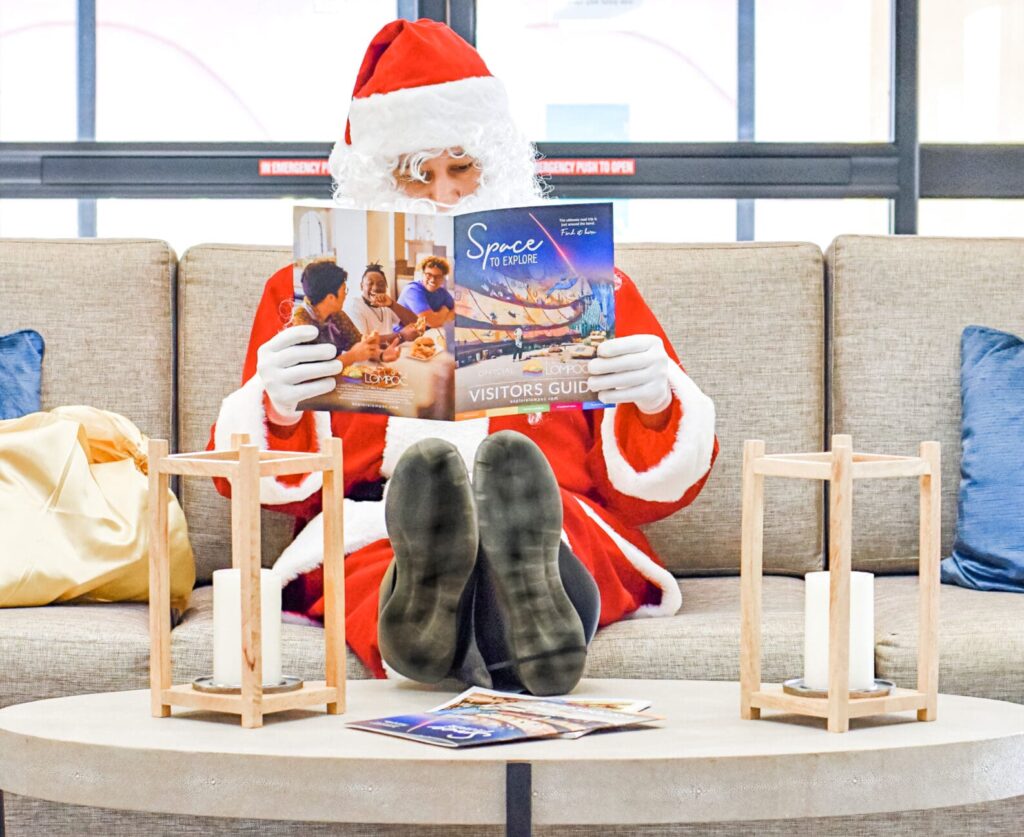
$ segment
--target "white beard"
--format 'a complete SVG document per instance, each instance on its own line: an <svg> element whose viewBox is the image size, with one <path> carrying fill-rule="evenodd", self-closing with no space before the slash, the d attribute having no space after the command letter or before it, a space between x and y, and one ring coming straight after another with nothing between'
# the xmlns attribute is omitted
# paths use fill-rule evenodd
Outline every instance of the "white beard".
<svg viewBox="0 0 1024 837"><path fill-rule="evenodd" d="M481 175L478 190L453 205L437 204L426 198L411 198L399 189L392 174L398 163L397 159L383 155L361 153L339 141L331 154L330 165L335 184L334 199L341 206L353 208L448 214L536 204L543 201L547 187L536 178L534 171L535 150L532 144L507 126L498 124L478 131L474 139L463 144L464 152L481 163Z"/></svg>

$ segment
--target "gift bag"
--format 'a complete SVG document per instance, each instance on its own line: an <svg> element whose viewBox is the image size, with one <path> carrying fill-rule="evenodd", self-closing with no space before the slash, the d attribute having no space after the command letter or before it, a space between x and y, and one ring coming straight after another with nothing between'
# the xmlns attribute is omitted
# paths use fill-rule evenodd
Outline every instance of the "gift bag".
<svg viewBox="0 0 1024 837"><path fill-rule="evenodd" d="M85 406L75 406L28 414L22 418L0 421L0 607L32 606L73 600L99 602L148 601L148 484L146 462L146 438L132 422L117 414ZM176 498L169 490L167 495L170 542L170 572L172 608L185 610L195 581L195 567L184 515Z"/></svg>

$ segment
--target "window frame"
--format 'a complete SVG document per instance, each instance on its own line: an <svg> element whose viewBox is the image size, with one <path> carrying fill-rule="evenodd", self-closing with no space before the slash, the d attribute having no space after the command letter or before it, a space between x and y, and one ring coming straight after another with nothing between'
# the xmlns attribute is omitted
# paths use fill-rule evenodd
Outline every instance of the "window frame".
<svg viewBox="0 0 1024 837"><path fill-rule="evenodd" d="M574 142L538 143L539 152L547 158L628 158L636 161L634 175L560 176L551 178L552 196L570 198L697 198L737 200L737 241L754 238L755 198L882 198L890 200L890 233L917 234L919 200L929 198L1024 198L1024 144L919 144L919 0L892 0L891 83L891 141L883 143L770 143L753 141L754 124L756 0L737 0L737 138L736 142L690 143ZM0 193L6 198L78 198L80 236L96 235L96 200L100 198L271 198L324 199L330 196L330 178L325 175L260 177L258 161L269 159L324 160L331 144L319 143L95 143L96 57L96 0L78 0L78 140L67 143L0 143ZM472 44L476 40L476 0L396 0L397 15L409 19L427 17L445 22Z"/></svg>

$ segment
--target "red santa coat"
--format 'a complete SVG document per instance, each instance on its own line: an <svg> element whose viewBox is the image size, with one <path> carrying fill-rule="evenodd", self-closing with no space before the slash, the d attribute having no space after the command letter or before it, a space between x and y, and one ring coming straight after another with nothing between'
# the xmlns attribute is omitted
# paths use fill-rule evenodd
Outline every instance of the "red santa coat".
<svg viewBox="0 0 1024 837"><path fill-rule="evenodd" d="M291 266L279 270L267 281L252 329L240 388L224 399L208 447L227 450L233 433L246 433L267 449L289 451L316 451L333 434L344 441L346 592L346 634L354 653L378 676L385 676L377 644L377 603L379 583L393 555L385 530L383 502L347 499L358 486L390 477L401 454L418 439L438 436L456 444L471 473L476 449L487 434L506 429L518 430L538 444L551 465L562 492L564 539L593 575L601 591L601 626L632 616L671 616L682 604L678 585L636 526L664 518L692 502L703 487L719 448L714 432L714 405L684 372L659 323L628 276L616 270L616 336L651 333L661 338L672 361L668 376L673 395L667 427L657 432L644 427L633 404L600 410L544 413L533 419L524 415L444 422L338 412L306 412L295 426L283 429L267 421L265 391L256 369L258 347L287 325L293 291ZM322 556L321 473L261 479L260 494L263 505L296 516L297 536L275 564L285 586L285 610L313 620L322 617ZM216 479L218 490L229 497L229 483Z"/></svg>

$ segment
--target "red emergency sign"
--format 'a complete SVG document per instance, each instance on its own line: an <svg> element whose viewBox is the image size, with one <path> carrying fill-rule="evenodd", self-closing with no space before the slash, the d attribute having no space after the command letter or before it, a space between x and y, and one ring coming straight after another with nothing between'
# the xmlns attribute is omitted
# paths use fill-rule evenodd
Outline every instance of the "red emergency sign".
<svg viewBox="0 0 1024 837"><path fill-rule="evenodd" d="M636 172L636 160L632 158L550 158L536 161L536 171L539 176L634 176Z"/></svg>

